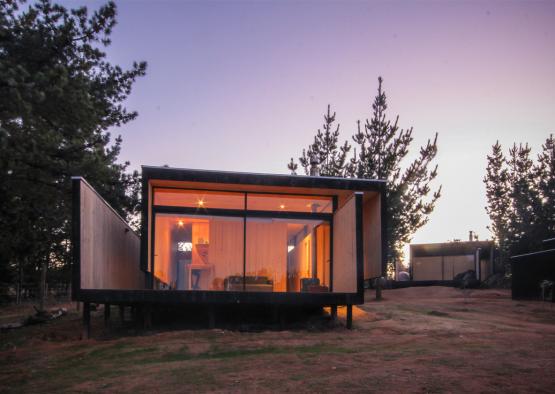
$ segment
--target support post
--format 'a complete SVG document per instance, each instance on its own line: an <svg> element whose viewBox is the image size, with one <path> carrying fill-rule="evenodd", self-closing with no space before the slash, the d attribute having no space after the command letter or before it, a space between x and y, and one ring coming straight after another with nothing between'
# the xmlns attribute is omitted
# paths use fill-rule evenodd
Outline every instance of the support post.
<svg viewBox="0 0 555 394"><path fill-rule="evenodd" d="M209 305L208 310L208 325L209 329L211 329L215 328L215 309L214 305Z"/></svg>
<svg viewBox="0 0 555 394"><path fill-rule="evenodd" d="M119 316L121 324L123 325L125 321L125 306L123 305L119 305Z"/></svg>
<svg viewBox="0 0 555 394"><path fill-rule="evenodd" d="M145 304L143 310L143 323L144 329L151 329L152 325L152 309L150 304Z"/></svg>
<svg viewBox="0 0 555 394"><path fill-rule="evenodd" d="M104 304L104 322L105 328L109 328L110 324L111 305L109 303L105 303L107 304Z"/></svg>
<svg viewBox="0 0 555 394"><path fill-rule="evenodd" d="M89 339L90 337L90 303L86 301L83 305L83 326L82 339Z"/></svg>
<svg viewBox="0 0 555 394"><path fill-rule="evenodd" d="M337 305L333 305L331 306L331 310L330 312L332 320L337 320Z"/></svg>
<svg viewBox="0 0 555 394"><path fill-rule="evenodd" d="M346 325L347 329L352 329L352 305L348 303L347 308Z"/></svg>
<svg viewBox="0 0 555 394"><path fill-rule="evenodd" d="M378 301L382 300L382 277L380 277L375 280L376 285L376 300Z"/></svg>
<svg viewBox="0 0 555 394"><path fill-rule="evenodd" d="M279 322L280 330L282 330L284 329L286 324L285 313L285 308L284 308L280 306L278 308Z"/></svg>

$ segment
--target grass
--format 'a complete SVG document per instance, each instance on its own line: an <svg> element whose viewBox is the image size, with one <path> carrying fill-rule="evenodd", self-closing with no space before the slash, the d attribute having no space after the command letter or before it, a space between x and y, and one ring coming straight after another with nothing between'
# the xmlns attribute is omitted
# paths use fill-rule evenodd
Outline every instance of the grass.
<svg viewBox="0 0 555 394"><path fill-rule="evenodd" d="M343 391L366 392L399 391L420 392L487 391L500 386L509 391L544 391L555 383L555 377L545 373L545 366L555 362L555 333L553 318L532 311L537 308L515 308L510 300L488 300L472 306L472 314L468 313L461 297L460 302L447 299L436 302L428 297L421 301L412 297L408 303L406 298L361 306L369 315L355 320L355 331L334 327L313 331L296 327L290 331L273 331L249 332L195 329L178 331L165 330L135 335L117 329L106 336L102 330L102 313L93 315L95 340L77 341L75 332L79 327L79 316L71 314L54 323L0 334L0 392L195 392L218 391L245 392L334 392ZM460 385L460 381L470 382L476 386Z"/></svg>

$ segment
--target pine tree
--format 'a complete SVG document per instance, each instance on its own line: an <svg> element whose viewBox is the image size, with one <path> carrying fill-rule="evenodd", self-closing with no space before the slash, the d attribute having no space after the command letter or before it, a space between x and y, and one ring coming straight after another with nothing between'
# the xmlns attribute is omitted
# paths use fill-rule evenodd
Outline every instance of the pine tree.
<svg viewBox="0 0 555 394"><path fill-rule="evenodd" d="M542 151L538 156L537 163L534 168L534 174L536 181L536 185L542 204L541 213L539 218L542 222L543 238L546 239L555 237L555 140L552 133L542 146Z"/></svg>
<svg viewBox="0 0 555 394"><path fill-rule="evenodd" d="M508 161L510 189L509 194L511 202L511 206L509 210L509 229L510 249L511 255L515 255L537 249L541 246L542 235L541 224L541 208L542 206L539 194L535 187L534 163L530 156L531 149L528 145L514 144L509 151L509 157Z"/></svg>
<svg viewBox="0 0 555 394"><path fill-rule="evenodd" d="M426 223L441 193L441 187L432 192L430 184L437 177L437 165L430 169L437 152L437 135L424 146L415 160L403 169L403 160L409 152L409 147L413 140L412 129L402 131L398 125L398 117L392 122L386 118L387 102L385 93L382 89L383 78L379 77L378 93L372 106L372 118L361 127L361 121L357 122L358 128L352 139L358 148L353 150L353 156L347 160L351 147L347 141L342 146L338 147L339 125L334 131L332 124L335 120L335 112L332 116L329 108L325 116L324 133L318 130L313 143L303 153L299 160L306 173L310 174L310 169L315 161L320 167L320 175L324 175L386 180L387 220L388 261L391 267L402 258L402 247L410 241L415 231ZM294 173L298 167L292 158L287 167Z"/></svg>
<svg viewBox="0 0 555 394"><path fill-rule="evenodd" d="M90 15L86 7L70 10L46 0L34 2L25 10L18 9L20 2L6 1L0 3L0 221L2 229L0 233L0 264L20 276L36 282L45 264L51 269L61 269L68 273L71 205L71 175L83 175L121 215L133 217L138 199L137 191L138 173L127 174L128 163L117 163L122 141L119 136L112 142L108 129L122 125L134 119L138 113L127 111L122 104L130 93L136 78L145 74L146 63L135 63L128 71L109 63L102 48L110 44L110 35L116 22L116 5L111 1Z"/></svg>
<svg viewBox="0 0 555 394"><path fill-rule="evenodd" d="M352 170L348 163L347 156L352 147L345 141L341 146L339 145L340 125L334 127L334 123L336 118L336 113L331 114L331 108L328 104L327 112L324 116L323 132L319 128L313 142L307 149L303 149L302 156L298 159L306 175L311 175L311 168L317 167L318 174L324 176L330 176L345 177L351 175ZM296 172L298 166L292 157L287 167L292 173Z"/></svg>
<svg viewBox="0 0 555 394"><path fill-rule="evenodd" d="M399 128L397 115L394 122L387 119L387 97L382 88L383 81L381 76L378 80L378 92L372 106L372 118L366 121L362 130L359 121L357 133L352 138L359 148L359 154L353 158L352 162L357 178L382 179L386 181L388 257L389 269L401 259L403 246L410 241L416 230L426 224L441 193L441 186L432 192L430 184L437 177L437 165L430 169L433 160L437 153L437 132L433 141L429 139L425 146L420 148L419 156L403 170L402 166L403 160L407 155L413 139L412 135L413 129L404 130Z"/></svg>
<svg viewBox="0 0 555 394"><path fill-rule="evenodd" d="M492 154L487 156L488 162L484 182L486 185L486 195L488 204L486 209L491 221L491 225L489 228L499 251L499 255L496 264L496 272L502 272L508 266L509 246L509 213L511 207L509 177L506 160L503 154L501 146L498 141L492 148Z"/></svg>

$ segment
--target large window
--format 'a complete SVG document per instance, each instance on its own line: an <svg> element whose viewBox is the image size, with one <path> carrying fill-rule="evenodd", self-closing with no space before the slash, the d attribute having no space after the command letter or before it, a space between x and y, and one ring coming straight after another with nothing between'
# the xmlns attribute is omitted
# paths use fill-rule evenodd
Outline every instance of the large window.
<svg viewBox="0 0 555 394"><path fill-rule="evenodd" d="M168 214L156 214L155 227L154 258L154 273L156 280L156 288L161 289L194 290L227 290L237 281L242 282L243 270L243 219L234 217L190 215Z"/></svg>
<svg viewBox="0 0 555 394"><path fill-rule="evenodd" d="M247 209L249 210L301 212L312 213L332 213L333 206L331 197L311 196L281 195L283 194L255 194L249 193L247 199Z"/></svg>
<svg viewBox="0 0 555 394"><path fill-rule="evenodd" d="M200 209L244 209L244 193L206 191L202 190L175 189L165 188L156 188L154 195L154 205L181 207L186 207Z"/></svg>
<svg viewBox="0 0 555 394"><path fill-rule="evenodd" d="M330 292L330 250L332 201L330 197L240 193L156 188L154 192L154 223L153 262L156 289L274 292ZM245 211L245 197L247 202Z"/></svg>
<svg viewBox="0 0 555 394"><path fill-rule="evenodd" d="M247 228L245 290L249 291L300 292L329 292L329 223L317 220L301 220L266 218L247 218Z"/></svg>

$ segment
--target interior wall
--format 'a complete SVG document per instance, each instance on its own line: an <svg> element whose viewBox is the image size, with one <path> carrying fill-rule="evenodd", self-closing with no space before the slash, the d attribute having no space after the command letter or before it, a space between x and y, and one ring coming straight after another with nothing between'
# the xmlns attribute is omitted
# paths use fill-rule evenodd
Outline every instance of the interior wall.
<svg viewBox="0 0 555 394"><path fill-rule="evenodd" d="M145 284L144 274L140 269L140 238L116 212L83 180L79 180L80 199L79 203L80 221L80 285L82 289L143 289Z"/></svg>
<svg viewBox="0 0 555 394"><path fill-rule="evenodd" d="M224 290L224 280L231 276L243 276L243 236L244 232L242 219L234 219L230 220L215 218L210 221L209 234L210 243L209 256L209 261L214 264L214 278L211 285L211 289L216 290Z"/></svg>
<svg viewBox="0 0 555 394"><path fill-rule="evenodd" d="M353 197L335 212L333 220L333 292L357 293L357 278L356 259L357 255L356 234L356 198Z"/></svg>
<svg viewBox="0 0 555 394"><path fill-rule="evenodd" d="M329 270L330 256L329 241L330 243L330 225L324 224L317 227L315 232L316 234L316 267L317 277L320 281L320 284L324 286L329 286L329 282L330 274Z"/></svg>
<svg viewBox="0 0 555 394"><path fill-rule="evenodd" d="M378 193L365 193L363 204L363 225L364 279L376 278L384 275L382 267L382 246L381 241L382 237L381 230L381 195Z"/></svg>
<svg viewBox="0 0 555 394"><path fill-rule="evenodd" d="M273 292L285 292L287 288L286 272L287 266L287 223L261 219L247 219L246 272L246 276L268 277L273 280Z"/></svg>

